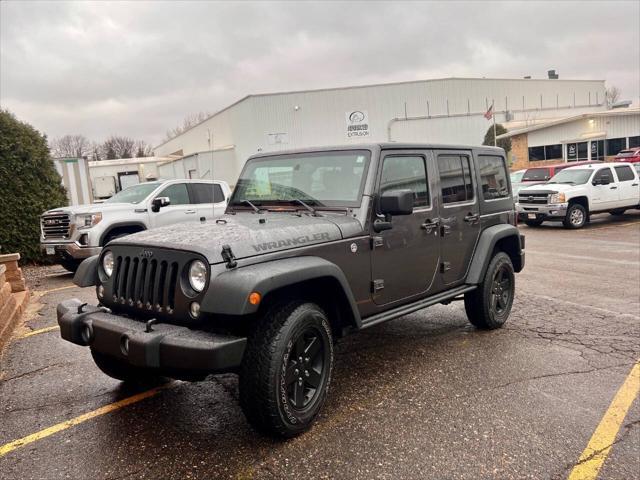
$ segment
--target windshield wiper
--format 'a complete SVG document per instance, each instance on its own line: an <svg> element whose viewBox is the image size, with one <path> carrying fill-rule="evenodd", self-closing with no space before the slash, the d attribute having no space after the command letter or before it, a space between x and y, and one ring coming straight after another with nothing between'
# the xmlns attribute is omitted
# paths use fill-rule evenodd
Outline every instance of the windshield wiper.
<svg viewBox="0 0 640 480"><path fill-rule="evenodd" d="M314 208L307 204L303 201L299 199L295 198L291 200L298 203L311 212L313 216L319 216Z"/></svg>

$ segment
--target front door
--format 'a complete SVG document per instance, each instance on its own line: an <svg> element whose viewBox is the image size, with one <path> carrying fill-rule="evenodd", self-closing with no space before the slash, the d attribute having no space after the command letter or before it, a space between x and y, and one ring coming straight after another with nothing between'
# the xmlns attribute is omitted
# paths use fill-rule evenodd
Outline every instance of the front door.
<svg viewBox="0 0 640 480"><path fill-rule="evenodd" d="M606 167L597 170L592 179L592 196L590 210L597 211L601 211L616 208L619 203L619 196L618 185L615 181L612 171L610 167ZM598 184L603 181L607 184Z"/></svg>
<svg viewBox="0 0 640 480"><path fill-rule="evenodd" d="M387 151L382 153L382 162L378 178L378 196L386 190L412 189L414 197L413 213L409 215L397 215L392 218L392 229L372 234L372 296L375 303L379 305L388 304L424 294L430 289L436 275L439 255L438 216L433 202L427 172L427 151ZM376 214L378 218L383 219L381 215Z"/></svg>
<svg viewBox="0 0 640 480"><path fill-rule="evenodd" d="M635 206L640 204L640 182L638 181L631 165L618 165L614 167L615 173L618 179L618 184L619 200L618 207L626 207Z"/></svg>
<svg viewBox="0 0 640 480"><path fill-rule="evenodd" d="M444 284L448 285L463 281L471 260L480 229L479 204L475 194L473 159L470 151L436 151L436 161L439 177L440 214L441 256L440 270Z"/></svg>
<svg viewBox="0 0 640 480"><path fill-rule="evenodd" d="M191 203L186 183L176 183L168 186L159 193L156 197L168 197L170 201L169 205L161 208L157 213L150 210L150 218L152 223L152 227L157 227L187 222L193 222L198 220L196 208L196 205Z"/></svg>

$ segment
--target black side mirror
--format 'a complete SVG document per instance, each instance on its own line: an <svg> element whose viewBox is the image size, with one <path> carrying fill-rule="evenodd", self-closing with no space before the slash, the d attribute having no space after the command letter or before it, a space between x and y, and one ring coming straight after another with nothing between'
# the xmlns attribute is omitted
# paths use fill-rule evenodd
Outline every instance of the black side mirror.
<svg viewBox="0 0 640 480"><path fill-rule="evenodd" d="M593 179L595 180L591 183L595 186L600 185L607 185L611 183L609 177L602 177L598 179Z"/></svg>
<svg viewBox="0 0 640 480"><path fill-rule="evenodd" d="M157 197L152 200L151 209L154 212L159 212L160 208L170 205L170 201L169 197Z"/></svg>
<svg viewBox="0 0 640 480"><path fill-rule="evenodd" d="M392 215L409 215L413 213L413 192L407 188L402 190L392 190L384 192L380 197L379 208L381 213L385 215L385 221L378 219L374 221L373 229L377 232L392 229Z"/></svg>

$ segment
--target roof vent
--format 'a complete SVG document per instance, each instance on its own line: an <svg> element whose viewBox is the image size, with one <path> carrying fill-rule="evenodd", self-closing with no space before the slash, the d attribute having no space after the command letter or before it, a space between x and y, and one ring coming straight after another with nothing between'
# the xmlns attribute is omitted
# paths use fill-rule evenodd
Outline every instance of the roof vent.
<svg viewBox="0 0 640 480"><path fill-rule="evenodd" d="M558 79L559 77L559 75L557 74L555 69L551 70L548 70L548 78L551 79Z"/></svg>

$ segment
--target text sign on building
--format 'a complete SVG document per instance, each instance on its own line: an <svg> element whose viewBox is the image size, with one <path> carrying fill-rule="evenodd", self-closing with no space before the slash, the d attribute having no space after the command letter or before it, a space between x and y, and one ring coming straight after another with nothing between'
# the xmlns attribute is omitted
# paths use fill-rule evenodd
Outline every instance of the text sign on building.
<svg viewBox="0 0 640 480"><path fill-rule="evenodd" d="M365 137L369 136L369 127L368 112L365 110L354 110L345 113L347 128L347 138Z"/></svg>

